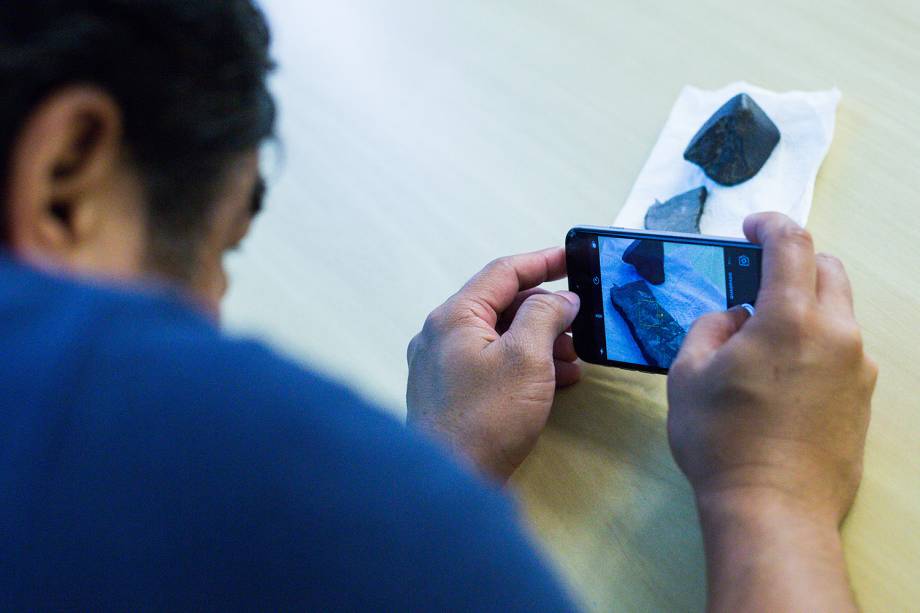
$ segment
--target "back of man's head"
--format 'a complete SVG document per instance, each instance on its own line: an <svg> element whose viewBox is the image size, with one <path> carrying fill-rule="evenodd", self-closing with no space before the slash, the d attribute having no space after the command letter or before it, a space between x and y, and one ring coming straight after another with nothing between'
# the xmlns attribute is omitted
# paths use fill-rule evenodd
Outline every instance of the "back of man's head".
<svg viewBox="0 0 920 613"><path fill-rule="evenodd" d="M8 189L12 153L26 121L47 98L68 86L92 86L110 95L120 112L122 141L126 158L141 179L146 203L148 257L161 272L180 277L188 275L191 256L207 222L210 204L229 162L244 152L254 150L273 130L275 109L265 81L271 68L268 27L260 10L249 0L3 0L0 4L0 147L3 157L0 175L4 189ZM9 213L4 209L2 219L4 236L9 232Z"/></svg>

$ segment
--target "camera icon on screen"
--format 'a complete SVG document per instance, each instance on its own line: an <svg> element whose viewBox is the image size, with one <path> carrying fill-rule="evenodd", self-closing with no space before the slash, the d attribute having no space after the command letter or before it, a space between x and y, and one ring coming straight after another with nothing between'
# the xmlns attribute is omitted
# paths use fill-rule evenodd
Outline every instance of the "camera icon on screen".
<svg viewBox="0 0 920 613"><path fill-rule="evenodd" d="M751 262L750 257L746 255L742 255L740 256L739 256L737 261L739 266L741 267L745 267L746 268L750 266Z"/></svg>

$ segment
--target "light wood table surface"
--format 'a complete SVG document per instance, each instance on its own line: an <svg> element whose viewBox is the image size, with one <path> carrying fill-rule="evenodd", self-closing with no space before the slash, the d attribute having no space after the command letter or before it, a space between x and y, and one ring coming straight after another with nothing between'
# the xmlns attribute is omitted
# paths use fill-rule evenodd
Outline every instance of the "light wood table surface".
<svg viewBox="0 0 920 613"><path fill-rule="evenodd" d="M282 104L281 139L269 171L274 187L267 211L231 267L234 286L225 304L228 326L263 336L295 356L352 385L399 417L404 414L405 346L427 314L487 261L497 256L559 244L570 225L612 223L683 84L712 88L742 79L776 90L840 88L843 93L834 143L819 177L809 226L820 249L840 255L851 273L867 347L881 366L862 489L844 531L855 591L865 611L920 611L920 96L920 4L911 0L802 2L797 0L750 1L392 0L268 0L282 66L275 85ZM582 603L591 610L694 611L704 606L704 565L691 492L671 459L665 437L665 378L590 367L579 387L559 394L548 429L512 483L538 536Z"/></svg>

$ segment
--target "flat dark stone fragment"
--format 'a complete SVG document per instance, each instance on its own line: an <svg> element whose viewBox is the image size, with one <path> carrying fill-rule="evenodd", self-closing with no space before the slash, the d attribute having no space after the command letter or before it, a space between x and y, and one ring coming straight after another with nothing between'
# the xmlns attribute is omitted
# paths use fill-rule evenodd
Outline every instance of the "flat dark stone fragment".
<svg viewBox="0 0 920 613"><path fill-rule="evenodd" d="M675 196L663 203L657 201L650 208L645 217L645 229L692 233L700 233L699 223L708 195L708 191L705 186L697 188Z"/></svg>
<svg viewBox="0 0 920 613"><path fill-rule="evenodd" d="M651 366L667 369L673 362L686 335L686 331L658 301L645 281L636 281L625 285L611 287L610 296L614 306L626 322L643 356Z"/></svg>
<svg viewBox="0 0 920 613"><path fill-rule="evenodd" d="M708 177L724 186L733 186L753 178L764 165L780 140L780 131L759 105L747 94L742 93L732 98L709 119L692 139L684 154L685 159L701 167Z"/></svg>
<svg viewBox="0 0 920 613"><path fill-rule="evenodd" d="M660 285L665 281L663 241L654 240L636 240L627 247L622 256L622 261L635 267L639 275L654 285Z"/></svg>

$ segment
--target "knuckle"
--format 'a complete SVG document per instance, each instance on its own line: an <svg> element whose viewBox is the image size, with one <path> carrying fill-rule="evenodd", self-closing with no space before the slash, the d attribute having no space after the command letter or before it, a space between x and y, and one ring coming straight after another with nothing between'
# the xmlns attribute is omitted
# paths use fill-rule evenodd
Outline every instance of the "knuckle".
<svg viewBox="0 0 920 613"><path fill-rule="evenodd" d="M406 354L407 362L411 365L413 359L417 352L420 341L420 334L416 334L410 341L407 348Z"/></svg>
<svg viewBox="0 0 920 613"><path fill-rule="evenodd" d="M864 356L864 365L870 385L874 387L879 374L879 365L877 361L868 356Z"/></svg>
<svg viewBox="0 0 920 613"><path fill-rule="evenodd" d="M854 358L862 358L864 351L863 341L861 331L858 326L853 325L840 326L837 331L836 342L835 344L838 351L843 355Z"/></svg>
<svg viewBox="0 0 920 613"><path fill-rule="evenodd" d="M493 260L486 265L485 270L489 272L497 272L499 273L514 272L515 270L510 256L503 256Z"/></svg>
<svg viewBox="0 0 920 613"><path fill-rule="evenodd" d="M836 256L824 253L816 254L816 267L819 273L828 277L836 279L838 283L842 282L849 283L849 279L846 268L842 261Z"/></svg>
<svg viewBox="0 0 920 613"><path fill-rule="evenodd" d="M779 313L782 324L787 331L797 336L801 336L809 331L812 318L812 308L797 296L789 296L784 302L783 306Z"/></svg>
<svg viewBox="0 0 920 613"><path fill-rule="evenodd" d="M559 297L551 294L536 294L527 298L526 302L529 309L533 310L540 314L547 315L554 315L560 310L560 306L559 300L563 300Z"/></svg>
<svg viewBox="0 0 920 613"><path fill-rule="evenodd" d="M842 261L837 256L823 252L817 254L816 258L819 266L840 270L844 270L844 266Z"/></svg>
<svg viewBox="0 0 920 613"><path fill-rule="evenodd" d="M423 334L428 333L428 334L437 333L443 330L446 326L448 319L447 309L442 305L432 311L427 317L423 326Z"/></svg>
<svg viewBox="0 0 920 613"><path fill-rule="evenodd" d="M798 245L805 248L813 249L814 242L811 233L804 228L795 224L785 224L779 232L780 239L784 242Z"/></svg>
<svg viewBox="0 0 920 613"><path fill-rule="evenodd" d="M776 347L781 347L785 352L799 353L814 343L815 339L821 337L821 324L812 309L805 305L797 303L791 303L776 312L767 325L767 329ZM819 344L824 344L828 341L822 339Z"/></svg>

